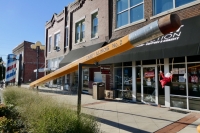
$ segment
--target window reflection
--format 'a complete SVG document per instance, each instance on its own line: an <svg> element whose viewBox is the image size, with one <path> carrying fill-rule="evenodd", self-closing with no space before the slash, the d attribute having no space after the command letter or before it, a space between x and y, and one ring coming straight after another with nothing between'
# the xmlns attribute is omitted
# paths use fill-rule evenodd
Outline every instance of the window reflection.
<svg viewBox="0 0 200 133"><path fill-rule="evenodd" d="M141 101L141 68L140 67L136 67L136 99L137 101Z"/></svg>
<svg viewBox="0 0 200 133"><path fill-rule="evenodd" d="M117 28L118 28L125 25L130 23L135 22L142 19L143 17L144 19L144 4L143 0L117 0L117 8L116 6L117 10L115 11L117 11L116 15L117 19Z"/></svg>
<svg viewBox="0 0 200 133"><path fill-rule="evenodd" d="M142 99L146 102L156 103L155 102L155 67L143 67L143 91L144 99Z"/></svg>
<svg viewBox="0 0 200 133"><path fill-rule="evenodd" d="M200 110L200 99L194 98L189 98L189 109L192 110Z"/></svg>
<svg viewBox="0 0 200 133"><path fill-rule="evenodd" d="M159 70L160 71L164 72L164 65L159 65L157 71L158 69L158 77L157 75L158 79L158 103L161 105L165 105L165 91L162 87L160 81L162 78L160 75L160 74Z"/></svg>
<svg viewBox="0 0 200 133"><path fill-rule="evenodd" d="M195 1L197 0L154 0L154 15L155 15L168 10L179 7L180 6L187 4L191 2Z"/></svg>
<svg viewBox="0 0 200 133"><path fill-rule="evenodd" d="M173 69L171 64L170 66L170 70L174 71L173 72L173 76L171 85L170 89L171 87L171 94L176 95L181 95L186 96L186 79L185 75L186 71L185 68L185 64L175 64L177 65L173 65Z"/></svg>
<svg viewBox="0 0 200 133"><path fill-rule="evenodd" d="M114 68L115 78L115 88L118 89L122 89L122 68L121 67L119 68Z"/></svg>
<svg viewBox="0 0 200 133"><path fill-rule="evenodd" d="M124 76L123 79L124 83L123 81L124 87L124 92L123 90L124 96L124 98L128 99L132 99L132 67L125 67L124 70L124 74L123 72Z"/></svg>
<svg viewBox="0 0 200 133"><path fill-rule="evenodd" d="M170 99L171 102L170 103L171 107L176 107L186 109L187 108L187 104L186 99L185 97L179 97L171 96Z"/></svg>
<svg viewBox="0 0 200 133"><path fill-rule="evenodd" d="M189 96L191 96L200 97L200 63L196 63L192 64L188 64L188 75L187 73L188 78L188 82Z"/></svg>

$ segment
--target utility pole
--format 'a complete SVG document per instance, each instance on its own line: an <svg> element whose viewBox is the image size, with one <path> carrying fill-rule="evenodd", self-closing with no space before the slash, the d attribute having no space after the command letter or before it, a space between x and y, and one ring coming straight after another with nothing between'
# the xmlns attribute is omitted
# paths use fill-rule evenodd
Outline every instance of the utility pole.
<svg viewBox="0 0 200 133"><path fill-rule="evenodd" d="M32 50L33 49L36 49L37 55L37 66L36 70L37 68L36 73L36 81L38 79L39 65L39 52L40 50L44 50L45 48L46 47L42 45L41 42L37 41L36 43L31 45ZM36 87L37 89L38 91L38 86Z"/></svg>

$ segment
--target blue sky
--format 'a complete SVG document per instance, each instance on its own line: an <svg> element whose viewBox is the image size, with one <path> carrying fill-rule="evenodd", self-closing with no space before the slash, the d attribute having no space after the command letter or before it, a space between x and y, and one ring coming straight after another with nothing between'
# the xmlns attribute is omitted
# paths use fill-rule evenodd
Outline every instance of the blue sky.
<svg viewBox="0 0 200 133"><path fill-rule="evenodd" d="M0 5L0 57L3 57L4 62L6 62L6 55L10 54L12 53L12 49L24 41L24 40L32 42L40 41L44 46L45 34L45 23L51 19L54 13L60 13L64 8L66 6L75 1L76 0L1 0Z"/></svg>

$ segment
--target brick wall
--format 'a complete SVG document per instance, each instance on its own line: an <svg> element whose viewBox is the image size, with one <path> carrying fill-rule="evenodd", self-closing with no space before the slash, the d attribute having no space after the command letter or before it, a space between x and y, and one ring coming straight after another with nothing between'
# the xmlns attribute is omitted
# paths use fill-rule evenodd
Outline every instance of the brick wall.
<svg viewBox="0 0 200 133"><path fill-rule="evenodd" d="M112 0L113 2L113 23L112 39L114 39L122 37L142 27L164 16L164 15L159 17L153 18L155 19L150 19L150 17L153 17L153 8L152 6L153 0L144 0L144 19L146 19L146 21L141 23L137 24L124 28L120 30L114 31L116 28L116 0ZM173 12L174 13L178 14L181 20L189 18L200 15L200 4L198 4L193 6L185 8L184 9Z"/></svg>
<svg viewBox="0 0 200 133"><path fill-rule="evenodd" d="M46 44L46 49L47 55L46 60L56 58L61 56L64 55L65 51L64 45L65 41L65 14L63 10L61 13L57 15L58 14L53 14L52 19L47 23L45 27L46 31L46 41L45 46ZM60 43L59 48L60 46L60 51L58 51L54 50L54 45L55 33L57 33L60 32ZM48 39L51 35L51 52L48 51Z"/></svg>
<svg viewBox="0 0 200 133"><path fill-rule="evenodd" d="M24 56L23 73L23 82L25 83L29 82L30 79L32 83L36 78L36 74L37 73L33 72L37 67L37 51L32 49L30 48L32 47L30 47L32 43L30 42L26 42L25 40L24 45ZM42 50L40 50L39 53L39 68L44 68L45 59L44 55L44 51ZM42 73L39 73L38 78L40 78L44 76L44 72L40 72Z"/></svg>
<svg viewBox="0 0 200 133"><path fill-rule="evenodd" d="M72 49L76 49L82 47L83 45L86 46L92 45L105 42L109 40L109 15L108 0L94 0L92 1L86 0L82 7L73 13L73 17L72 20L73 25L72 27L73 31L71 33L70 31L72 38ZM85 15L85 41L87 42L76 44L75 43L75 25L80 19L84 17ZM99 38L95 39L91 39L91 34L92 28L91 30L92 18L92 14L90 13L98 9L98 34Z"/></svg>

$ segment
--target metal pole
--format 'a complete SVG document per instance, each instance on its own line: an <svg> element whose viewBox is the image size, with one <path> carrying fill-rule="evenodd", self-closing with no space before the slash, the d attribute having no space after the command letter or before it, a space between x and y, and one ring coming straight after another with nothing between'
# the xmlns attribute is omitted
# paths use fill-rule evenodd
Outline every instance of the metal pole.
<svg viewBox="0 0 200 133"><path fill-rule="evenodd" d="M83 64L79 63L78 68L78 102L77 111L78 117L80 115L81 109L81 99L82 85L82 65Z"/></svg>
<svg viewBox="0 0 200 133"><path fill-rule="evenodd" d="M39 63L39 46L36 47L37 51L37 66L36 77L36 81L38 79L38 75ZM37 85L37 89L38 91L38 87Z"/></svg>
<svg viewBox="0 0 200 133"><path fill-rule="evenodd" d="M81 110L81 100L82 86L82 68L83 66L92 67L96 67L94 68L98 67L98 63L96 64L87 64L79 63L78 68L78 98L77 113L79 117Z"/></svg>

